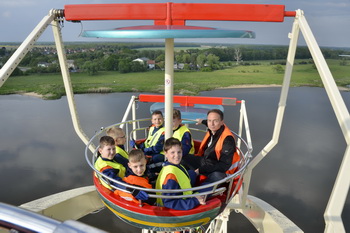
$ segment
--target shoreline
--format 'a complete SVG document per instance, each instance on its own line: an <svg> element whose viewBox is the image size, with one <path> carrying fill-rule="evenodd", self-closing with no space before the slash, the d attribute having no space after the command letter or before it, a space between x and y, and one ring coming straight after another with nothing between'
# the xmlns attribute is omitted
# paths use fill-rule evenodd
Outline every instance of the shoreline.
<svg viewBox="0 0 350 233"><path fill-rule="evenodd" d="M271 84L245 84L241 85L231 85L231 86L215 88L216 89L225 89L242 88L261 88L276 87L280 87L283 85ZM34 92L23 92L17 94L27 96L34 97L42 99L45 99L45 96ZM344 87L339 87L338 85L338 90L341 91L350 91L350 88ZM48 94L47 96L49 96Z"/></svg>

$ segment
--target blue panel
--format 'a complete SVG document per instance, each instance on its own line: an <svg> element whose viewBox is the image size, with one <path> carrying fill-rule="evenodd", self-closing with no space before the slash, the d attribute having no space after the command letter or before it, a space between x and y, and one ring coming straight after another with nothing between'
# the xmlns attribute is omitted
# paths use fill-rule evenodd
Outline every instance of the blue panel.
<svg viewBox="0 0 350 233"><path fill-rule="evenodd" d="M182 119L186 119L194 121L187 121L183 120L182 123L185 124L195 124L194 120L198 119L206 119L207 117L207 112L212 109L219 109L224 112L224 107L221 105L212 105L200 104L196 104L195 103L193 107L182 106L181 107L179 103L175 103L174 102L173 107L179 110L180 110ZM156 110L162 111L164 115L165 111L164 110L164 103L155 103L151 105L150 110L151 113Z"/></svg>
<svg viewBox="0 0 350 233"><path fill-rule="evenodd" d="M227 30L204 27L186 26L156 26L142 26L130 27L118 28L110 30L87 30L82 33L83 37L110 38L116 38L123 39L121 38L142 39L151 39L174 38L255 38L255 33L251 31L241 30Z"/></svg>

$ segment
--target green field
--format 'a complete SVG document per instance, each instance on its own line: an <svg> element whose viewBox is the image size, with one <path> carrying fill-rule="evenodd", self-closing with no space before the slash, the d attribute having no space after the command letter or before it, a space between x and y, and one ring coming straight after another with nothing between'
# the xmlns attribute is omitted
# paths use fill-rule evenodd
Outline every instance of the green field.
<svg viewBox="0 0 350 233"><path fill-rule="evenodd" d="M202 72L198 71L188 72L179 71L174 73L174 91L176 94L195 95L202 91L206 91L221 87L227 87L237 85L271 85L269 84L281 85L284 73L278 73L273 69L274 65L270 65L270 61L258 61L261 65L237 66L211 72ZM72 73L71 76L73 87L75 93L98 93L121 92L147 92L162 93L164 89L164 71L150 71L141 73L128 73L124 74L117 72L99 72L97 75L91 76L84 73ZM0 89L0 94L9 94L30 92L34 92L42 95L46 98L52 99L59 98L65 94L61 74L47 74L43 75L37 74L35 75L10 77ZM313 64L294 65L291 83L291 86L310 86L323 87L322 82L318 73ZM338 86L345 86L350 85L350 65L340 65L340 60L326 60Z"/></svg>

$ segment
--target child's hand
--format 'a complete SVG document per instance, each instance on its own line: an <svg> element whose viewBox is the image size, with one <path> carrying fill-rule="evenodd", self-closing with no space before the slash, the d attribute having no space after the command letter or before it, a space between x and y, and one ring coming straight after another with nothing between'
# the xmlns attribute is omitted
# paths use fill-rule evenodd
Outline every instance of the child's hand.
<svg viewBox="0 0 350 233"><path fill-rule="evenodd" d="M196 197L201 205L205 205L206 204L205 201L205 196L196 196Z"/></svg>

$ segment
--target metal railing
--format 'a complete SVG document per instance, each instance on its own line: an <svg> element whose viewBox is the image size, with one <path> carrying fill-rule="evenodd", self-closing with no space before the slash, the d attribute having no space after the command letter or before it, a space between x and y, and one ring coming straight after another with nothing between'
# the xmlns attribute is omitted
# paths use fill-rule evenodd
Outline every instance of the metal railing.
<svg viewBox="0 0 350 233"><path fill-rule="evenodd" d="M93 136L87 145L85 151L85 156L86 160L97 176L113 188L126 192L129 192L124 189L111 185L112 182L125 187L128 188L145 191L149 193L149 197L154 198L162 198L173 199L193 197L198 196L219 195L225 192L234 194L237 193L238 186L234 186L233 182L238 180L237 183L241 183L244 172L251 158L251 149L246 141L237 134L233 132L237 139L242 142L245 147L244 151L240 148L236 148L240 156L239 168L237 172L226 177L226 178L216 182L187 189L175 189L171 190L155 189L150 189L132 185L118 181L107 176L95 169L94 164L97 158L98 146L92 153L89 149L91 143L98 139L109 127L120 127L121 125L125 126L125 132L128 138L132 137L136 131L140 131L146 135L147 135L147 127L144 126L145 123L149 123L151 119L140 119L138 120L133 120L122 122L103 128ZM184 195L171 195L173 196L163 195L165 193L182 193L186 191L192 191L194 194ZM203 133L206 131L195 128L190 128L190 130L195 130ZM132 129L130 131L130 125L134 126L136 124L140 128ZM227 196L226 200L226 204L231 200L231 196ZM208 191L197 193L199 190L208 189ZM228 187L220 187L224 184Z"/></svg>

